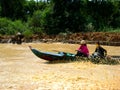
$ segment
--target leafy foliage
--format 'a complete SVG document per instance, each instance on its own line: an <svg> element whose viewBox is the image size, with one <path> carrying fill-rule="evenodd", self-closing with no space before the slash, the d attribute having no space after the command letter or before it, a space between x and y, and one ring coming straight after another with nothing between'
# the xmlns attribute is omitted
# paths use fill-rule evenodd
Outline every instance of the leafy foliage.
<svg viewBox="0 0 120 90"><path fill-rule="evenodd" d="M13 35L17 33L17 32L21 32L22 34L26 29L27 31L27 29L26 25L19 20L14 21L14 22L6 18L0 18L0 34L5 35Z"/></svg>
<svg viewBox="0 0 120 90"><path fill-rule="evenodd" d="M13 34L18 31L24 32L25 29L30 29L31 32L37 34L43 33L52 34L56 34L70 32L83 32L102 31L109 31L109 27L110 29L111 27L110 31L117 29L116 31L119 31L120 25L120 1L108 0L49 0L45 1L23 0L0 0L0 15L1 19L0 20L3 20L3 25L0 21L1 26L0 31L1 34ZM25 24L24 27L21 25ZM22 30L18 28L20 28L21 26ZM18 27L16 27L17 25L18 23ZM28 25L28 26L26 25L27 23ZM7 19L2 19L5 18Z"/></svg>
<svg viewBox="0 0 120 90"><path fill-rule="evenodd" d="M1 8L1 16L3 17L7 17L13 20L17 19L21 19L24 20L25 18L24 14L25 16L24 7L25 0L0 0Z"/></svg>

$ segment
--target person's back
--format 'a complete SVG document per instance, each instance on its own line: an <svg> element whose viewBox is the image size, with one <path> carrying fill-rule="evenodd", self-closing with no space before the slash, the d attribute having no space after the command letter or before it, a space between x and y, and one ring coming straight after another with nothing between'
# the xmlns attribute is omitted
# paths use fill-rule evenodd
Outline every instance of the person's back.
<svg viewBox="0 0 120 90"><path fill-rule="evenodd" d="M88 57L89 55L89 51L86 44L85 40L82 40L81 42L81 46L77 49L77 53L76 56L81 56Z"/></svg>
<svg viewBox="0 0 120 90"><path fill-rule="evenodd" d="M22 44L22 38L24 37L19 31L16 35L16 43L18 44Z"/></svg>
<svg viewBox="0 0 120 90"><path fill-rule="evenodd" d="M95 52L98 52L101 56L105 56L106 50L100 46L96 48Z"/></svg>
<svg viewBox="0 0 120 90"><path fill-rule="evenodd" d="M101 47L99 42L96 43L96 48L94 54L92 55L96 55L97 57L97 55L103 58L106 56L107 52L103 47Z"/></svg>

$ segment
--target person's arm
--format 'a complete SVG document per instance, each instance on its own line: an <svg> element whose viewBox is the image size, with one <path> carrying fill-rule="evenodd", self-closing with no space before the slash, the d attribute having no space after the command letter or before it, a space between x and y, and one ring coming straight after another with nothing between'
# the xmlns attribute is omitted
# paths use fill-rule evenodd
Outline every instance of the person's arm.
<svg viewBox="0 0 120 90"><path fill-rule="evenodd" d="M81 51L82 46L80 46L77 50L77 51Z"/></svg>

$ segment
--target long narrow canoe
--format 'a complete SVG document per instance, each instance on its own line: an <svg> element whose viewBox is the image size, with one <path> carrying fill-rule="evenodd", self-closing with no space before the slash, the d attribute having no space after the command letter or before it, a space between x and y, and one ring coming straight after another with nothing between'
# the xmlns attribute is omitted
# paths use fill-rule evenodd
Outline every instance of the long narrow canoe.
<svg viewBox="0 0 120 90"><path fill-rule="evenodd" d="M32 46L29 46L30 50L34 53L33 54L40 58L44 60L50 61L61 60L75 60L80 58L78 57L76 58L75 54L69 53L70 52L66 52L56 51L59 53L48 52L44 52L31 47ZM110 56L109 58L105 58L105 59L110 60L116 60L114 61L119 60L120 60L120 56ZM97 59L97 61L101 59L95 58L90 58L92 57L88 58L93 61L96 61ZM84 58L84 57L83 56L83 58Z"/></svg>
<svg viewBox="0 0 120 90"><path fill-rule="evenodd" d="M75 54L68 53L62 52L55 53L49 52L44 52L31 47L32 46L29 46L30 50L34 53L33 54L42 59L50 61L57 60L65 60L74 59L75 58Z"/></svg>

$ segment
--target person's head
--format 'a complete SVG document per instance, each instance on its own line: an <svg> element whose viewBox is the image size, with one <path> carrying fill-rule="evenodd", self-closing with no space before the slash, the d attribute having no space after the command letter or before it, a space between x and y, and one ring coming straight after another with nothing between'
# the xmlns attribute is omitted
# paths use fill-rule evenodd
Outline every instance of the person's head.
<svg viewBox="0 0 120 90"><path fill-rule="evenodd" d="M21 33L19 32L17 32L17 35L21 35Z"/></svg>
<svg viewBox="0 0 120 90"><path fill-rule="evenodd" d="M81 40L81 45L86 45L86 41L85 40Z"/></svg>
<svg viewBox="0 0 120 90"><path fill-rule="evenodd" d="M96 47L99 47L100 46L100 42L98 42L100 41L96 42Z"/></svg>

